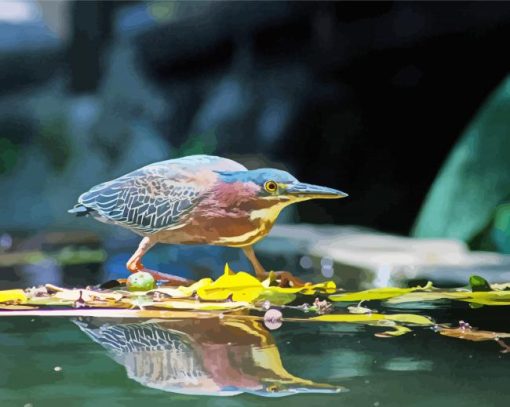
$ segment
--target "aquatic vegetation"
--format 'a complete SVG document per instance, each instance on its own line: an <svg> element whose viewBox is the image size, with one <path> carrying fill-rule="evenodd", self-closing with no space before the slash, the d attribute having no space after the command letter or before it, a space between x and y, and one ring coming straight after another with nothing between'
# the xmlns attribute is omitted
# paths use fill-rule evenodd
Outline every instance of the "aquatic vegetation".
<svg viewBox="0 0 510 407"><path fill-rule="evenodd" d="M330 301L343 302L353 302L375 300L383 300L390 304L399 304L413 302L422 302L444 300L451 300L467 302L478 305L488 305L499 306L510 305L510 284L494 284L490 285L486 280L479 276L471 276L469 280L470 285L469 288L460 288L451 290L447 290L434 287L430 281L423 287L420 286L408 288L386 287L367 290L358 292L334 294L329 296Z"/></svg>
<svg viewBox="0 0 510 407"><path fill-rule="evenodd" d="M400 296L417 291L426 291L432 288L432 283L428 282L426 286L422 287L405 288L389 287L371 289L359 292L345 293L332 295L328 298L333 301L355 302L373 300L384 300Z"/></svg>
<svg viewBox="0 0 510 407"><path fill-rule="evenodd" d="M188 286L154 286L154 279L135 273L126 281L118 281L115 287L108 289L93 287L68 289L50 284L25 290L17 289L0 291L0 316L29 315L119 318L166 319L184 318L189 319L219 318L227 321L231 318L261 322L269 329L277 329L285 323L299 322L330 324L334 323L353 324L390 328L386 331L374 333L379 337L395 337L411 332L414 327L435 327L442 335L466 338L483 337L482 331L470 331L469 335L456 335L456 329L444 324L439 325L429 316L410 313L398 313L378 312L366 306L361 306L362 302L376 301L390 305L412 302L421 303L440 300L450 300L468 302L477 306L490 305L510 305L510 292L508 283L491 285L481 277L475 276L470 277L470 289L445 290L437 288L430 282L423 286L407 288L387 287L348 293L338 292L335 283L331 281L315 284L308 283L302 287L282 287L275 273L270 273L267 279L262 281L243 271L235 272L226 264L223 275L216 279L204 278ZM345 309L334 307L332 303L360 301L357 305L349 306ZM506 337L506 333L494 334L489 339ZM139 281L132 276L139 277Z"/></svg>

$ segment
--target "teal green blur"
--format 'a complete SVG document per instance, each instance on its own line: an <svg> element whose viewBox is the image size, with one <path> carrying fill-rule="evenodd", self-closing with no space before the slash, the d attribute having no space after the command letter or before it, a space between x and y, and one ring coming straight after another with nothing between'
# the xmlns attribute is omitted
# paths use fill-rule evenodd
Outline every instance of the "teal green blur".
<svg viewBox="0 0 510 407"><path fill-rule="evenodd" d="M439 173L424 203L414 228L414 237L439 237L454 238L470 243L472 248L498 251L504 253L510 253L510 229L508 219L509 215L510 179L510 77L507 77L497 88L480 109L450 153L448 158Z"/></svg>

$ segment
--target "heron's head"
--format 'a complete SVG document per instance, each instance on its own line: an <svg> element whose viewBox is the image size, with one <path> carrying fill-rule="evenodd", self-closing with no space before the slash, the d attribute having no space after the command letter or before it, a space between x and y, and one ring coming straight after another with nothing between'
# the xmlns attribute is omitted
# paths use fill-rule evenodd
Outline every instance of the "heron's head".
<svg viewBox="0 0 510 407"><path fill-rule="evenodd" d="M223 182L244 184L256 194L256 198L262 200L271 202L275 204L280 203L287 205L296 202L314 199L335 199L347 197L346 193L335 189L311 184L303 183L287 172L282 170L267 168L253 170L229 172L219 172L220 176Z"/></svg>

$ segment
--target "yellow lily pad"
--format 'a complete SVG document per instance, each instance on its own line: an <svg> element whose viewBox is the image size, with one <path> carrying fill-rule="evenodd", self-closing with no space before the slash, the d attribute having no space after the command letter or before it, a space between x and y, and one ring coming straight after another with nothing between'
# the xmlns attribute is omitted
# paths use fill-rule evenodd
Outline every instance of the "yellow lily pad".
<svg viewBox="0 0 510 407"><path fill-rule="evenodd" d="M301 287L301 293L307 295L313 295L318 291L324 292L328 294L332 294L332 293L336 292L337 288L336 284L332 281L326 281L326 282L314 284L312 285L306 285L303 287Z"/></svg>
<svg viewBox="0 0 510 407"><path fill-rule="evenodd" d="M226 263L224 274L215 281L211 283L198 288L197 293L200 298L204 300L220 301L230 298L234 301L253 302L265 288L263 287L261 282L253 276L245 272L233 273Z"/></svg>
<svg viewBox="0 0 510 407"><path fill-rule="evenodd" d="M13 305L5 304L0 304L0 310L33 310L38 309L38 307L25 305L11 304Z"/></svg>
<svg viewBox="0 0 510 407"><path fill-rule="evenodd" d="M189 286L182 286L178 287L178 290L182 292L185 296L189 297L191 296L201 288L204 287L208 286L213 283L212 279L207 277L207 278L200 279L200 280Z"/></svg>
<svg viewBox="0 0 510 407"><path fill-rule="evenodd" d="M152 302L144 305L150 307L162 308L169 309L183 309L187 310L208 311L224 311L236 309L250 308L252 306L246 302L201 302L193 300L168 300L170 301Z"/></svg>
<svg viewBox="0 0 510 407"><path fill-rule="evenodd" d="M387 303L397 304L411 302L420 302L441 300L445 299L450 300L455 300L467 302L484 305L497 305L499 306L510 305L510 291L480 291L476 292L466 291L434 291L432 292L416 292L407 294L389 299Z"/></svg>
<svg viewBox="0 0 510 407"><path fill-rule="evenodd" d="M330 314L322 315L310 318L310 320L328 322L364 323L369 323L381 321L391 321L409 324L422 325L427 326L433 324L432 320L424 316L413 314L384 314L373 313L369 314Z"/></svg>
<svg viewBox="0 0 510 407"><path fill-rule="evenodd" d="M417 291L426 291L432 289L432 283L428 282L424 287L401 288L393 287L376 288L357 292L336 294L328 297L331 301L354 302L372 300L386 300L395 297L399 297L403 295Z"/></svg>
<svg viewBox="0 0 510 407"><path fill-rule="evenodd" d="M284 305L290 303L296 299L296 293L282 291L271 289L264 289L259 295L254 302L261 303L259 302L269 301L273 305ZM275 286L270 288L276 288Z"/></svg>
<svg viewBox="0 0 510 407"><path fill-rule="evenodd" d="M10 290L4 290L0 291L0 303L13 302L21 303L25 303L27 301L27 297L24 291L20 289L12 289Z"/></svg>
<svg viewBox="0 0 510 407"><path fill-rule="evenodd" d="M114 292L102 292L83 289L75 289L71 290L65 289L58 292L53 295L54 298L71 301L77 301L81 299L86 302L93 301L119 301L123 296L122 294ZM143 293L146 294L146 292Z"/></svg>
<svg viewBox="0 0 510 407"><path fill-rule="evenodd" d="M386 331L378 333L375 334L375 336L383 338L400 336L410 332L412 330L404 326L399 325L395 325L393 330Z"/></svg>

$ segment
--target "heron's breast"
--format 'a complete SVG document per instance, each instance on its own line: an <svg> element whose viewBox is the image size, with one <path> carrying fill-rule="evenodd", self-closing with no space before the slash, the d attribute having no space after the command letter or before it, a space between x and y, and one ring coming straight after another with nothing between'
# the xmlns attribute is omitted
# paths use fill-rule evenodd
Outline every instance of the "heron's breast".
<svg viewBox="0 0 510 407"><path fill-rule="evenodd" d="M286 202L281 202L268 207L260 207L248 212L242 222L236 221L232 221L233 227L225 230L215 244L238 247L252 245L267 235L270 231L273 225L283 208L289 204Z"/></svg>
<svg viewBox="0 0 510 407"><path fill-rule="evenodd" d="M226 246L241 247L253 244L268 234L273 224L257 220L251 220L248 216L235 218L193 218L185 225L178 229L158 232L156 237L159 242L164 243L187 244L202 244Z"/></svg>

